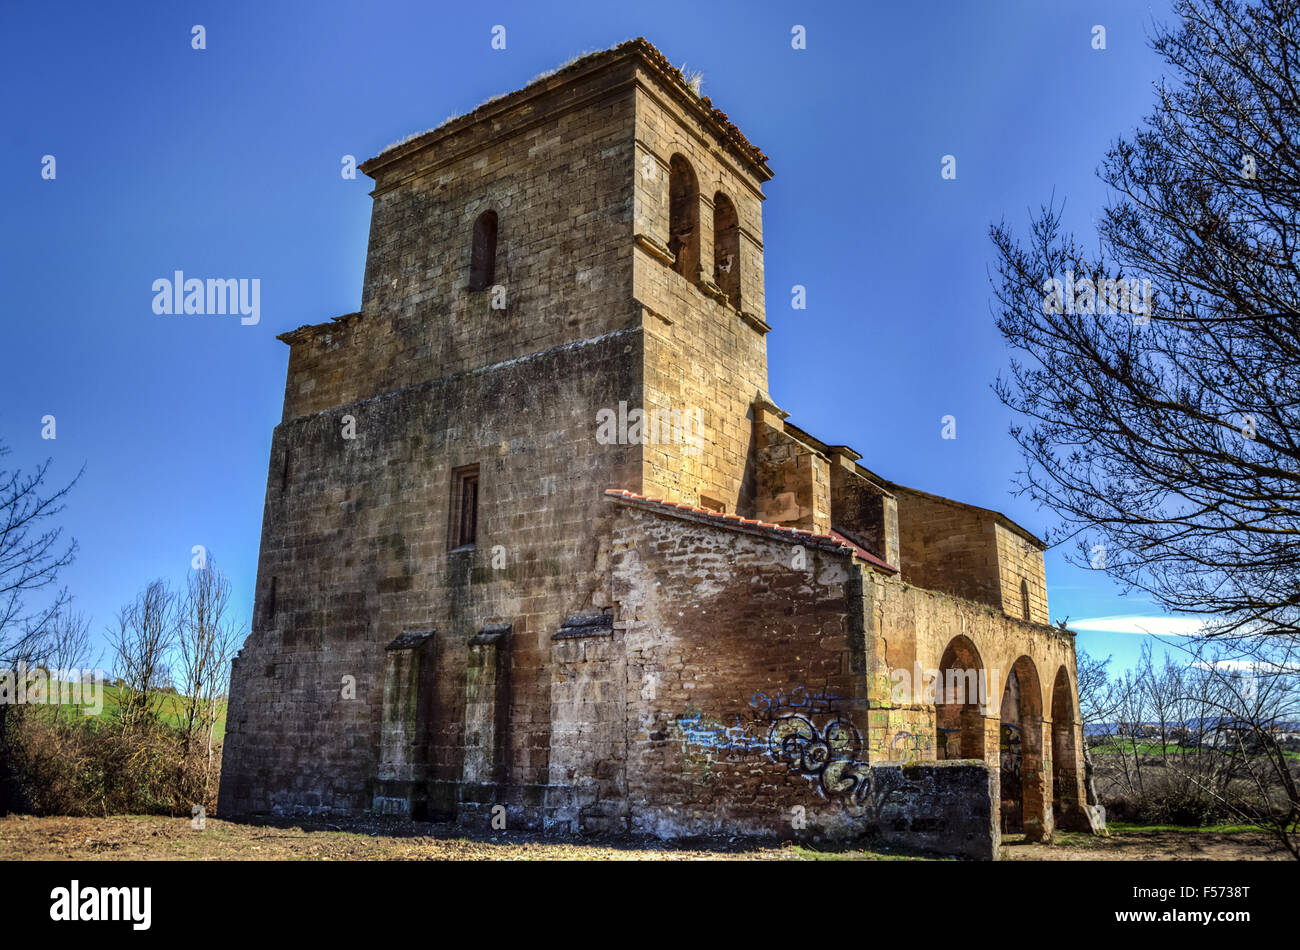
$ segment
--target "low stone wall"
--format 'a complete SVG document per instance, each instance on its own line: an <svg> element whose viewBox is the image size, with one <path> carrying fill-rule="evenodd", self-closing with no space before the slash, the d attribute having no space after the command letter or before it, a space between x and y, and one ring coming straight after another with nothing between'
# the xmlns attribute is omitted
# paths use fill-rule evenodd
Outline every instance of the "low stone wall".
<svg viewBox="0 0 1300 950"><path fill-rule="evenodd" d="M996 776L983 760L956 760L874 764L870 769L875 814L872 818L875 835L882 841L908 848L979 860L997 860L1000 841L1000 833L996 806Z"/></svg>

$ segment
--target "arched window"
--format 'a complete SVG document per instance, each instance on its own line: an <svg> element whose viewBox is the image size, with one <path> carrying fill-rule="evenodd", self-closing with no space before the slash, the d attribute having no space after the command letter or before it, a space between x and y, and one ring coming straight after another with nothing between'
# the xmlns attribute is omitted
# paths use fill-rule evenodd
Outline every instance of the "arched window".
<svg viewBox="0 0 1300 950"><path fill-rule="evenodd" d="M699 263L698 190L695 173L686 159L679 154L674 154L670 160L669 249L676 257L673 270L693 281L697 280Z"/></svg>
<svg viewBox="0 0 1300 950"><path fill-rule="evenodd" d="M729 198L721 192L717 192L714 197L714 281L727 296L732 306L741 309L741 298L739 255L739 226L736 208Z"/></svg>
<svg viewBox="0 0 1300 950"><path fill-rule="evenodd" d="M487 289L493 285L495 278L495 264L498 222L496 212L490 210L482 213L475 222L473 231L469 291L479 291Z"/></svg>
<svg viewBox="0 0 1300 950"><path fill-rule="evenodd" d="M1026 580L1022 579L1020 585L1020 590L1022 602L1023 620L1031 620L1030 601L1029 588Z"/></svg>

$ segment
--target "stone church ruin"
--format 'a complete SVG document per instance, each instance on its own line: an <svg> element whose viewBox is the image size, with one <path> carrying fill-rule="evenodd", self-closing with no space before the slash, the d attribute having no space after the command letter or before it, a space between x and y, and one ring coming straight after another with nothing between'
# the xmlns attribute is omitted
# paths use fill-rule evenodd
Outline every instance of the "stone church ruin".
<svg viewBox="0 0 1300 950"><path fill-rule="evenodd" d="M637 39L582 59L364 162L374 200L360 311L281 335L290 350L282 418L272 439L252 632L234 664L219 804L224 815L377 813L486 823L499 805L509 828L663 835L880 837L901 845L972 857L995 858L1002 830L1043 838L1057 825L1087 828L1073 635L1049 623L1042 542L1003 515L895 484L864 466L854 448L824 442L794 424L768 393L762 218L767 157L647 41ZM663 419L676 419L684 437L662 437Z"/></svg>

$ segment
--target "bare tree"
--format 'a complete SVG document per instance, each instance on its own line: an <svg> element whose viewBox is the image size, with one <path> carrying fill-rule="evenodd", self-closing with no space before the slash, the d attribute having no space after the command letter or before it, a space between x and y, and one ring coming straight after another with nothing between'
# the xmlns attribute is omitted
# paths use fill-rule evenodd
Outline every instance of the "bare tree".
<svg viewBox="0 0 1300 950"><path fill-rule="evenodd" d="M1096 788L1096 768L1091 749L1091 730L1101 730L1107 741L1115 741L1112 722L1118 703L1108 675L1109 656L1102 660L1094 659L1086 650L1078 649L1076 653L1076 669L1080 719L1083 731L1083 745L1085 804L1092 827L1100 833L1105 824L1105 812Z"/></svg>
<svg viewBox="0 0 1300 950"><path fill-rule="evenodd" d="M20 469L0 468L0 670L39 663L47 643L47 623L67 602L66 592L55 589L59 572L74 561L76 541L62 542L62 528L53 524L81 473L64 487L47 492L46 480L51 463L49 459L26 474ZM7 811L13 800L13 777L11 773L11 731L16 728L19 708L0 702L0 812ZM27 596L51 590L55 591L49 603L33 612L27 608ZM0 441L0 462L11 451Z"/></svg>
<svg viewBox="0 0 1300 950"><path fill-rule="evenodd" d="M91 653L90 631L91 621L81 611L73 611L70 605L66 605L52 617L46 627L47 633L44 652L45 661L50 670L67 671L81 668L90 661Z"/></svg>
<svg viewBox="0 0 1300 950"><path fill-rule="evenodd" d="M1265 829L1293 858L1300 859L1300 769L1291 759L1281 737L1300 731L1300 651L1288 640L1279 641L1265 658L1253 649L1241 654L1211 640L1198 640L1186 648L1195 660L1189 667L1184 697L1196 712L1199 728L1197 757L1175 757L1170 770L1189 781L1236 819Z"/></svg>
<svg viewBox="0 0 1300 950"><path fill-rule="evenodd" d="M1111 706L1108 716L1112 721L1105 743L1109 797L1127 802L1136 819L1192 825L1227 817L1263 829L1294 857L1300 858L1300 763L1294 758L1300 744L1300 652L1288 639L1274 640L1267 661L1254 649L1239 651L1237 641L1195 637L1183 642L1165 641L1172 650L1186 651L1190 661L1180 664L1167 652L1163 664L1155 663L1150 642L1144 645L1136 666L1102 687L1090 675L1088 694ZM1096 699L1083 699L1084 669L1096 670L1095 660L1080 662L1081 710L1099 708Z"/></svg>
<svg viewBox="0 0 1300 950"><path fill-rule="evenodd" d="M52 460L47 460L25 475L21 469L0 469L0 666L15 664L18 660L32 658L35 644L45 633L45 626L67 600L66 593L56 592L49 604L35 611L27 610L26 599L29 595L54 588L59 572L74 561L77 546L75 540L62 543L62 527L53 525L53 521L63 510L65 499L80 478L80 472L65 487L45 493L45 485ZM0 442L0 461L11 452Z"/></svg>
<svg viewBox="0 0 1300 950"><path fill-rule="evenodd" d="M1051 540L1076 542L1074 561L1103 569L1126 586L1147 592L1169 610L1211 615L1216 634L1300 637L1300 159L1300 0L1175 0L1180 23L1157 29L1152 44L1171 74L1157 86L1155 109L1140 130L1110 147L1099 173L1115 197L1099 217L1097 252L1090 255L1063 230L1061 209L1053 203L1042 209L1023 248L1003 223L990 231L998 253L997 323L1013 353L1009 376L997 382L998 395L1027 421L1011 429L1027 461L1020 488L1061 516Z"/></svg>
<svg viewBox="0 0 1300 950"><path fill-rule="evenodd" d="M1108 668L1112 657L1100 661L1081 648L1076 651L1077 685L1080 719L1084 725L1102 726L1113 716L1116 703L1109 679Z"/></svg>
<svg viewBox="0 0 1300 950"><path fill-rule="evenodd" d="M168 661L176 642L179 621L177 597L162 580L155 580L118 612L116 630L110 629L107 634L114 657L115 674L120 681L119 704L122 722L128 730L157 720L160 709L159 690L169 685L170 673Z"/></svg>
<svg viewBox="0 0 1300 950"><path fill-rule="evenodd" d="M1141 800L1146 797L1146 775L1140 751L1140 743L1145 731L1146 713L1145 698L1140 679L1131 671L1127 671L1114 683L1114 722L1112 752L1117 755L1120 768L1115 783L1123 793Z"/></svg>
<svg viewBox="0 0 1300 950"><path fill-rule="evenodd" d="M200 741L205 755L203 800L206 800L211 777L215 728L227 693L231 660L241 641L241 630L229 616L230 582L218 569L214 559L209 556L206 567L191 573L178 627L178 675L185 701L182 726L185 756L193 756Z"/></svg>

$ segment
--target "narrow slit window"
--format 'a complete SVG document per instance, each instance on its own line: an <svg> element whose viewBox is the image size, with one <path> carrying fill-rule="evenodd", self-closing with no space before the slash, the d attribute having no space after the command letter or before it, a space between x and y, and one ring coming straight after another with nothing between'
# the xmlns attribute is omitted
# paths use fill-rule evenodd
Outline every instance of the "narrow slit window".
<svg viewBox="0 0 1300 950"><path fill-rule="evenodd" d="M268 624L275 621L277 606L277 576L272 576L270 582L266 606L266 616Z"/></svg>
<svg viewBox="0 0 1300 950"><path fill-rule="evenodd" d="M1029 588L1026 580L1022 579L1020 586L1022 603L1023 617L1024 620L1031 620L1030 601Z"/></svg>
<svg viewBox="0 0 1300 950"><path fill-rule="evenodd" d="M488 210L482 213L475 222L472 239L470 280L468 290L473 291L482 291L490 288L495 283L495 267L498 227L498 220L495 211Z"/></svg>

